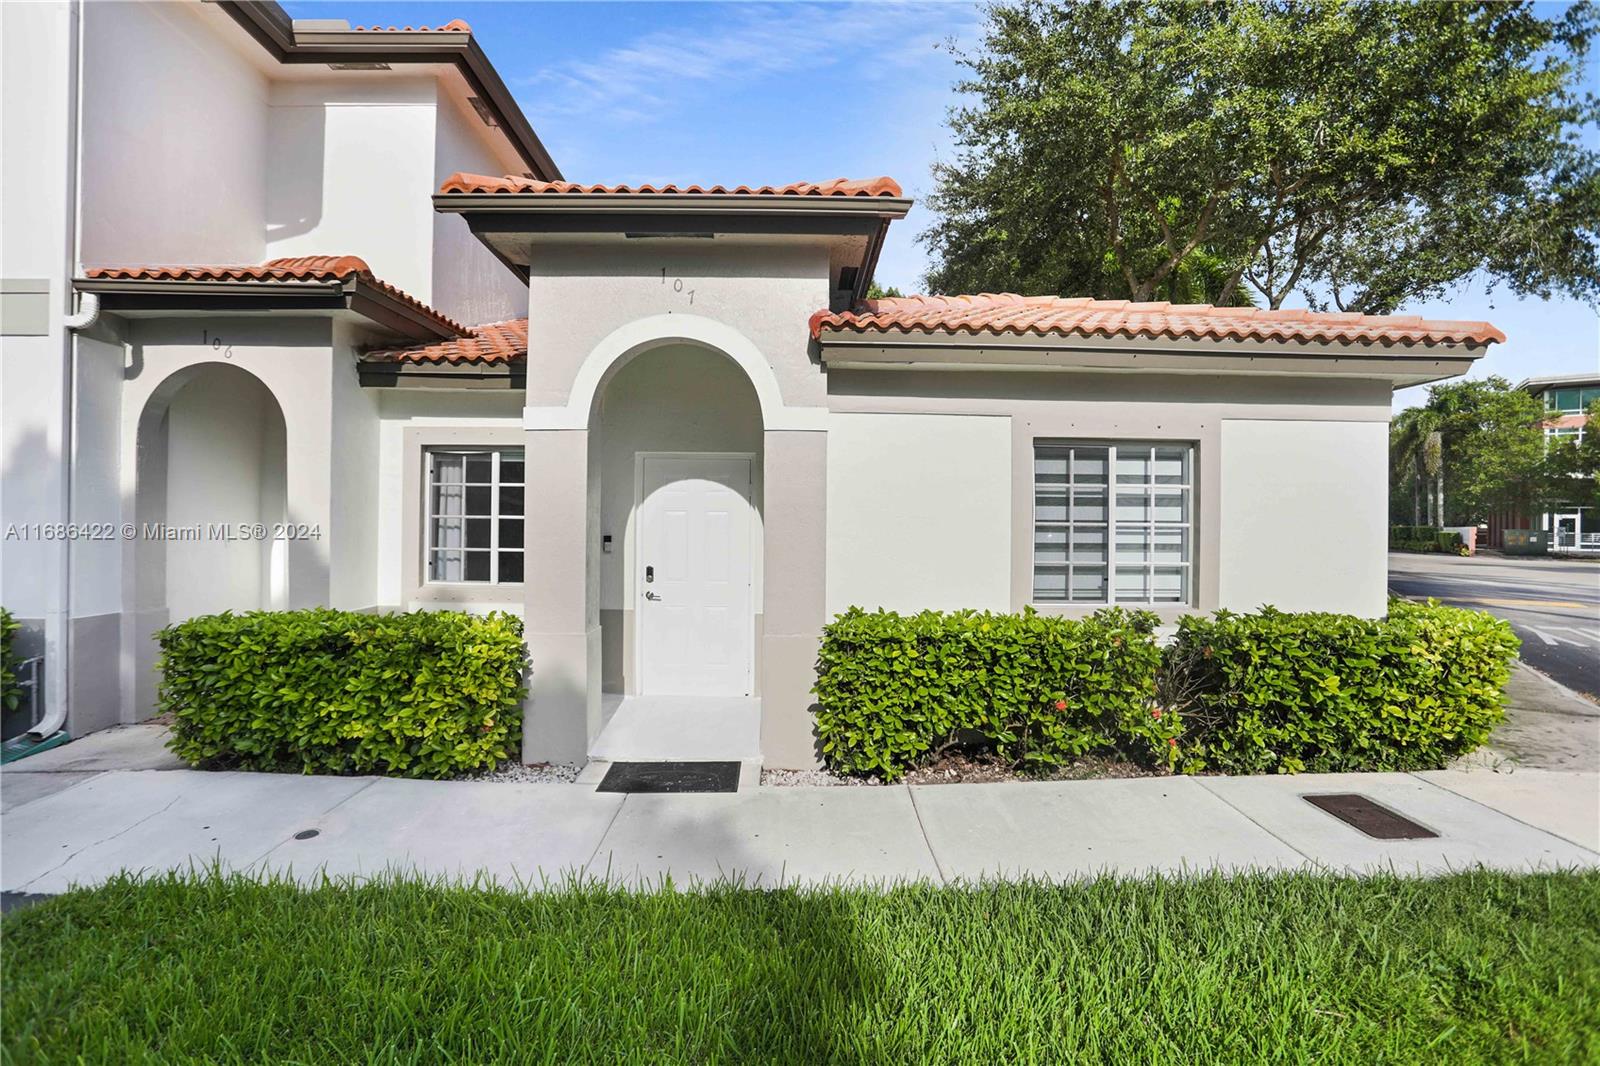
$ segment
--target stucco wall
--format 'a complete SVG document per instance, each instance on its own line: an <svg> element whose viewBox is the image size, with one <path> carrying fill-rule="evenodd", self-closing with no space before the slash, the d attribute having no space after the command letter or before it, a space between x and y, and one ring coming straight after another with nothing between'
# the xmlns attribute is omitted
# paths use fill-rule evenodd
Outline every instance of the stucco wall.
<svg viewBox="0 0 1600 1066"><path fill-rule="evenodd" d="M534 256L529 309L531 330L538 338L540 375L529 383L529 406L565 406L580 365L601 340L623 325L656 315L683 314L710 319L736 329L758 348L773 370L786 406L821 406L824 394L823 376L810 354L806 321L815 310L828 304L827 252L823 247L800 245L739 245L720 240L683 242L630 241L596 246L539 245Z"/></svg>
<svg viewBox="0 0 1600 1066"><path fill-rule="evenodd" d="M356 352L367 340L366 336L336 324L333 333L333 357L329 362L332 426L331 482L332 490L329 539L330 559L330 605L341 608L364 609L377 605L377 560L374 548L379 539L380 444L379 401L374 390L361 388L356 370Z"/></svg>
<svg viewBox="0 0 1600 1066"><path fill-rule="evenodd" d="M1300 609L1381 611L1384 594L1384 513L1387 485L1381 458L1375 467L1366 442L1355 456L1345 456L1337 431L1314 428L1330 423L1350 423L1349 438L1365 442L1386 438L1391 393L1387 381L1208 375L882 371L833 371L828 374L829 404L834 413L906 412L1006 415L1011 423L1010 469L994 476L1005 479L1011 494L1010 607L1017 611L1032 600L1033 447L1036 440L1154 440L1192 443L1195 447L1194 580L1191 604L1157 609L1166 618L1224 606L1222 576L1248 570L1264 547L1247 534L1264 526L1224 526L1224 509L1264 508L1284 494L1283 476L1292 464L1297 478L1330 478L1338 485L1336 496L1353 516L1373 516L1371 530L1359 537L1318 537L1317 550L1285 549L1268 573L1275 589L1293 585ZM1264 457L1259 467L1241 457L1254 449L1279 450L1278 442L1241 437L1233 469L1227 469L1223 425L1230 420L1264 420L1308 428L1303 444L1284 453L1289 458ZM1275 535L1303 539L1301 520L1287 516ZM1081 614L1091 608L1040 604L1040 611ZM953 494L946 503L953 513L965 504Z"/></svg>
<svg viewBox="0 0 1600 1066"><path fill-rule="evenodd" d="M415 554L407 548L408 538L414 546L422 524L421 497L411 498L421 474L421 453L406 446L406 430L447 430L459 433L461 445L499 445L508 439L520 445L523 396L520 391L482 391L458 392L394 389L377 391L379 453L377 463L376 533L373 544L376 591L376 604L409 608L438 605L412 596L412 587L420 572L420 548ZM521 599L519 595L499 603L488 600L450 604L465 609L479 610L500 609L521 613Z"/></svg>
<svg viewBox="0 0 1600 1066"><path fill-rule="evenodd" d="M1219 606L1235 610L1252 610L1266 603L1290 611L1332 611L1374 617L1386 612L1388 432L1386 423L1261 419L1224 419L1221 429Z"/></svg>
<svg viewBox="0 0 1600 1066"><path fill-rule="evenodd" d="M528 313L528 288L521 278L499 261L471 232L465 220L457 214L435 213L433 217L433 305L444 313L466 324L481 324L523 317ZM438 91L433 186L429 195L450 175L459 171L487 174L520 173L525 166L502 148L498 152L484 136L485 128L477 115L461 110L444 91Z"/></svg>
<svg viewBox="0 0 1600 1066"><path fill-rule="evenodd" d="M167 410L166 522L174 527L206 527L223 523L281 523L283 513L269 514L263 509L264 497L271 495L283 462L282 418L269 391L258 379L233 367L213 364L198 374L175 395ZM243 538L227 539L207 533L192 540L172 540L166 544L166 603L171 621L227 610L253 610L268 605L270 541Z"/></svg>
<svg viewBox="0 0 1600 1066"><path fill-rule="evenodd" d="M206 24L197 4L128 2L81 4L84 38L81 257L86 264L255 263L263 259L267 180L267 79Z"/></svg>
<svg viewBox="0 0 1600 1066"><path fill-rule="evenodd" d="M910 612L926 609L1008 609L1010 605L1010 549L1012 520L1025 521L1027 515L1013 515L1010 482L1012 431L1007 415L835 414L829 420L827 459L827 611L830 617L853 605Z"/></svg>
<svg viewBox="0 0 1600 1066"><path fill-rule="evenodd" d="M425 302L431 301L433 285L433 212L429 197L434 189L434 131L437 91L433 79L414 77L274 83L271 91L266 244L268 257L316 254L348 254L361 256L377 276Z"/></svg>

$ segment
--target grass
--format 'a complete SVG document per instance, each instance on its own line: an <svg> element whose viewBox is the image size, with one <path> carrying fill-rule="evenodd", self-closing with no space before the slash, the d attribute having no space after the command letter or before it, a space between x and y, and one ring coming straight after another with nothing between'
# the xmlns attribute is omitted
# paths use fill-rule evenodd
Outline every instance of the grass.
<svg viewBox="0 0 1600 1066"><path fill-rule="evenodd" d="M4 1062L540 1063L1347 1062L1600 1062L1600 873L1499 874L1478 870L1435 880L1288 875L931 888L626 893L594 884L531 894L404 881L314 888L225 878L122 880L74 892L8 916L0 927Z"/></svg>

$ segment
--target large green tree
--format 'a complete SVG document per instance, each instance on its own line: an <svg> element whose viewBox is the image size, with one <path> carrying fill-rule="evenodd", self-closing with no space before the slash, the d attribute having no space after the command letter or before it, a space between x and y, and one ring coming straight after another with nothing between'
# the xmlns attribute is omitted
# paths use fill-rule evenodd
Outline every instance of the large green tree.
<svg viewBox="0 0 1600 1066"><path fill-rule="evenodd" d="M1498 376L1478 380L1465 380L1430 387L1426 404L1397 414L1391 428L1391 516L1397 520L1442 525L1474 525L1497 513L1537 514L1561 487L1552 477L1544 440L1544 411L1538 400Z"/></svg>
<svg viewBox="0 0 1600 1066"><path fill-rule="evenodd" d="M1066 4L1024 1L991 6L983 44L965 56L967 104L951 111L956 156L936 167L935 222L923 235L935 262L927 280L934 292L997 290L1129 298L1281 303L1296 291L1344 309L1380 313L1438 293L1469 274L1482 273L1522 295L1600 297L1600 164L1593 141L1600 108L1580 80L1598 18L1587 1L1542 16L1528 3L1403 3L1392 0L1092 0Z"/></svg>

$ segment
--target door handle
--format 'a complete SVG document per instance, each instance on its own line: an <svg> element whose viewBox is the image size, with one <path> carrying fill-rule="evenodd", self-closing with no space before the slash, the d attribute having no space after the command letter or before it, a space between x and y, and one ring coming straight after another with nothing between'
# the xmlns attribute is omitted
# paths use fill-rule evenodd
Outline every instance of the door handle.
<svg viewBox="0 0 1600 1066"><path fill-rule="evenodd" d="M646 591L645 598L650 601L659 601L663 598L652 591Z"/></svg>

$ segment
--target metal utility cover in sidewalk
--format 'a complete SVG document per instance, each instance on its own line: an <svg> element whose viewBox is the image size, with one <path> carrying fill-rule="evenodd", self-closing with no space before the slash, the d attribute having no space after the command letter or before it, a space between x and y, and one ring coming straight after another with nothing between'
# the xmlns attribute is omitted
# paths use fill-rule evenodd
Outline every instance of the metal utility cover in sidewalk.
<svg viewBox="0 0 1600 1066"><path fill-rule="evenodd" d="M1425 839L1437 837L1437 833L1359 794L1344 793L1338 794L1304 795L1306 801L1373 838L1388 840Z"/></svg>
<svg viewBox="0 0 1600 1066"><path fill-rule="evenodd" d="M682 762L617 762L612 764L596 790L600 792L651 793L737 792L741 764L737 761L686 761Z"/></svg>

